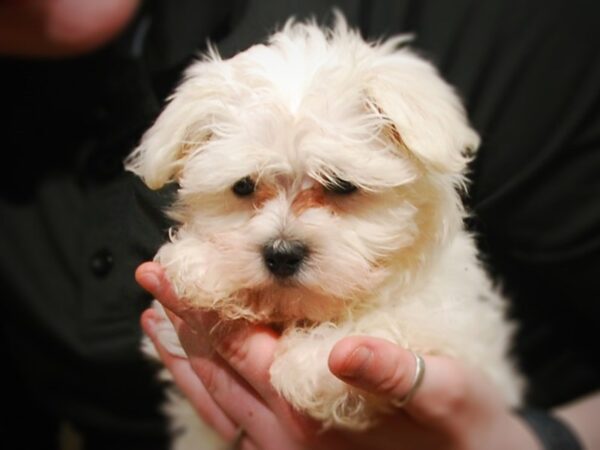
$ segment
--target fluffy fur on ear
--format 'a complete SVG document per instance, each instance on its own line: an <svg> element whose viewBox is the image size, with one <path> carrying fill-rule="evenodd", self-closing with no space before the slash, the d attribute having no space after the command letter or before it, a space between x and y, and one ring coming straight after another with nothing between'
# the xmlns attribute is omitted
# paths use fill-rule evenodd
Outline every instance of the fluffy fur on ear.
<svg viewBox="0 0 600 450"><path fill-rule="evenodd" d="M149 188L158 189L168 182L175 181L189 157L201 150L202 146L211 136L210 126L214 118L206 111L209 104L219 101L218 96L219 90L215 87L227 83L226 75L229 69L214 49L210 48L206 56L187 70L184 80L168 100L166 107L149 130L145 132L138 146L125 161L125 169L134 173L143 179Z"/></svg>
<svg viewBox="0 0 600 450"><path fill-rule="evenodd" d="M396 49L406 41L401 37L385 41L379 49L381 56L373 62L373 78L368 88L368 92L373 106L386 118L405 146L420 160L433 170L445 173L461 173L479 145L479 136L469 125L464 108L454 90L439 75L434 66L407 49Z"/></svg>

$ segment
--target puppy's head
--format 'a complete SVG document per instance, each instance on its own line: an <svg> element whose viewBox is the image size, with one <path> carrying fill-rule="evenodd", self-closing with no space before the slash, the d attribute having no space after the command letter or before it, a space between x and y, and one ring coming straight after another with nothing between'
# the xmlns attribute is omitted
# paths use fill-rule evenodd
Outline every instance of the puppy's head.
<svg viewBox="0 0 600 450"><path fill-rule="evenodd" d="M179 184L178 199L170 213L182 224L172 238L171 251L162 253L161 260L183 297L201 307L218 307L225 315L260 320L335 320L377 301L377 290L386 283L411 284L461 225L462 210L457 192L470 153L478 147L478 137L468 124L458 98L431 65L400 45L406 40L401 37L376 44L366 43L339 18L334 28L325 31L314 24L289 23L265 45L258 45L224 62L215 52L191 67L164 111L128 160L127 168L142 177L151 189L173 181Z"/></svg>

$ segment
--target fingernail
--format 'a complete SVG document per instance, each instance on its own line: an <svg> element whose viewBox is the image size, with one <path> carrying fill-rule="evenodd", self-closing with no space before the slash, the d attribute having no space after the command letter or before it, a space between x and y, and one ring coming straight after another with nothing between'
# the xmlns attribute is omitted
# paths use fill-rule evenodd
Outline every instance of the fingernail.
<svg viewBox="0 0 600 450"><path fill-rule="evenodd" d="M350 353L346 360L340 375L347 378L357 377L365 370L372 356L372 352L368 347L360 346Z"/></svg>
<svg viewBox="0 0 600 450"><path fill-rule="evenodd" d="M159 278L154 272L150 271L146 271L141 274L143 278L144 282L146 288L151 291L155 291L159 288L160 284L160 280Z"/></svg>

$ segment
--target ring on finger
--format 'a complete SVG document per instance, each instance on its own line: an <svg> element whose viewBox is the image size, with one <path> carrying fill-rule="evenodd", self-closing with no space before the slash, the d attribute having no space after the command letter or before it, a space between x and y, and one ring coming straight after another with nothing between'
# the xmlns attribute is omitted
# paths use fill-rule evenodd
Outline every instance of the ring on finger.
<svg viewBox="0 0 600 450"><path fill-rule="evenodd" d="M415 359L415 371L411 387L405 395L399 399L395 399L391 402L394 407L401 408L405 406L414 396L422 383L425 373L425 363L423 357L419 354L415 352L411 351L410 352Z"/></svg>

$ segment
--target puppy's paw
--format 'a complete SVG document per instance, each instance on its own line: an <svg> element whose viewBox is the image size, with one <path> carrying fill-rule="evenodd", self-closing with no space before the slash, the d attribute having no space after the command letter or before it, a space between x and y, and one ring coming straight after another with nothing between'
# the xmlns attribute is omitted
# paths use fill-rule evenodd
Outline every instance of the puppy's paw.
<svg viewBox="0 0 600 450"><path fill-rule="evenodd" d="M284 336L281 343L281 347L271 367L271 382L280 394L299 411L323 423L324 427L330 427L360 430L368 428L374 424L380 412L385 411L385 402L348 385L333 375L328 366L328 359L333 346L343 335L343 330L327 325L322 325L309 331L297 330Z"/></svg>

